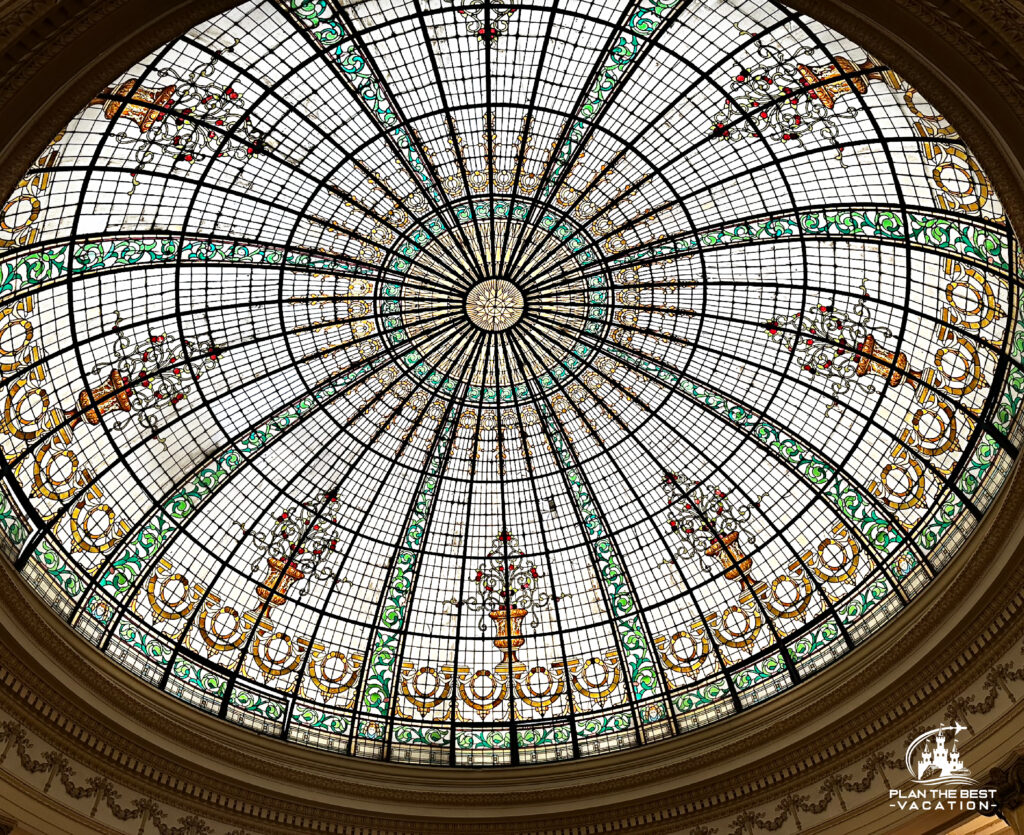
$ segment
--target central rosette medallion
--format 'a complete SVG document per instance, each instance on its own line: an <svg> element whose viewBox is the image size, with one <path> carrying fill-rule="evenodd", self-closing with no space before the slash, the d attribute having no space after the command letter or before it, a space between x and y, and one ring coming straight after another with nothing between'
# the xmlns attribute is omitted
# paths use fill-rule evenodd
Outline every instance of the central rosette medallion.
<svg viewBox="0 0 1024 835"><path fill-rule="evenodd" d="M531 228L520 220L486 217L492 208L482 203L459 214L464 226L441 230L441 222L432 222L413 232L422 242L389 266L393 279L383 284L378 299L376 326L396 351L410 351L402 359L413 375L443 388L466 384L470 396L490 403L500 388L511 398L510 387L527 384L554 386L582 374L582 367L601 357L613 309L608 292L609 277L594 264L595 250L581 233L570 244L545 229ZM530 385L514 396L525 397Z"/></svg>
<svg viewBox="0 0 1024 835"><path fill-rule="evenodd" d="M477 284L468 291L466 302L466 312L472 322L480 328L490 331L502 331L514 325L521 317L524 306L524 298L519 289L511 282L500 279L488 279Z"/></svg>

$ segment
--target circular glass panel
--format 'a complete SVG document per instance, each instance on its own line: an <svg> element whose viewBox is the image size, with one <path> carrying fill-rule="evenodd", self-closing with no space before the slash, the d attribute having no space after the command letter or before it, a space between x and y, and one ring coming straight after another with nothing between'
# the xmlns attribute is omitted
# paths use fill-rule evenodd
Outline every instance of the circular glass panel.
<svg viewBox="0 0 1024 835"><path fill-rule="evenodd" d="M0 234L3 480L2 544L26 580L81 636L156 689L259 732L348 755L441 765L512 765L593 755L664 739L745 710L801 682L871 636L927 585L962 546L1006 478L1020 444L1021 345L1016 244L992 185L956 132L893 68L819 23L774 2L612 3L280 2L246 2L191 30L111 80L48 145L4 204Z"/></svg>
<svg viewBox="0 0 1024 835"><path fill-rule="evenodd" d="M501 331L507 329L519 321L522 315L524 303L523 295L513 283L500 279L486 279L469 290L466 300L466 311L471 321L478 327L488 331Z"/></svg>

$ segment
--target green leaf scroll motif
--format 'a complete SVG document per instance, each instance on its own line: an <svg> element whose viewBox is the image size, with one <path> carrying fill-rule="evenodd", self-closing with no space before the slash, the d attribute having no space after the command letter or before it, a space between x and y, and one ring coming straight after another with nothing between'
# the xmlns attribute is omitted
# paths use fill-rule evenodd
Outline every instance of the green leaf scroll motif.
<svg viewBox="0 0 1024 835"><path fill-rule="evenodd" d="M311 29L316 40L325 45L330 45L345 38L345 31L343 23L338 20L334 11L326 0L289 0L284 6L292 11L305 25Z"/></svg>
<svg viewBox="0 0 1024 835"><path fill-rule="evenodd" d="M0 489L0 532L14 545L21 545L27 537L27 532L24 525L15 513L13 503L4 489Z"/></svg>
<svg viewBox="0 0 1024 835"><path fill-rule="evenodd" d="M650 38L666 20L666 13L676 5L678 0L667 2L651 2L647 0L638 4L636 9L629 18L617 43L610 49L604 64L588 93L586 100L574 116L575 120L560 148L556 163L547 179L543 196L548 195L562 172L580 152L587 125L603 107L612 91L622 80L637 57L642 47L642 39Z"/></svg>
<svg viewBox="0 0 1024 835"><path fill-rule="evenodd" d="M578 737L581 739L629 730L633 724L632 715L626 711L610 715L588 718L577 722L576 726Z"/></svg>
<svg viewBox="0 0 1024 835"><path fill-rule="evenodd" d="M167 498L151 517L142 524L136 536L119 551L107 565L99 583L118 597L134 586L134 581L169 543L180 529L180 524L217 493L226 482L226 478L266 445L318 408L346 385L359 377L370 373L386 361L383 356L372 360L313 392L297 402L289 405L246 435L236 439L234 446L221 453L218 458L205 462L196 472L189 483Z"/></svg>
<svg viewBox="0 0 1024 835"><path fill-rule="evenodd" d="M727 682L723 678L706 684L695 690L676 694L673 698L673 704L677 711L681 715L725 701L728 697L729 693Z"/></svg>
<svg viewBox="0 0 1024 835"><path fill-rule="evenodd" d="M161 665L166 665L174 654L172 648L154 638L132 621L126 619L120 623L117 632L120 639L133 648L142 656Z"/></svg>
<svg viewBox="0 0 1024 835"><path fill-rule="evenodd" d="M367 105L378 122L389 128L393 139L411 170L415 172L433 202L440 203L441 197L427 173L425 164L409 131L401 124L386 96L383 87L367 65L366 59L352 43L344 47L340 42L350 36L333 4L322 0L307 2L300 0L290 0L287 6L307 28L312 39L323 46L334 47L325 54L334 64L347 84L351 87L356 98Z"/></svg>
<svg viewBox="0 0 1024 835"><path fill-rule="evenodd" d="M511 738L509 732L493 731L487 731L471 732L467 731L457 733L455 738L457 748L464 750L470 749L497 750L509 749L511 745Z"/></svg>
<svg viewBox="0 0 1024 835"><path fill-rule="evenodd" d="M948 491L937 503L935 510L924 524L915 541L926 553L934 550L945 537L947 532L965 510L964 501ZM958 487L964 495L971 497L977 492L1001 450L999 443L989 433L983 433L958 481ZM1008 428L1011 424L1019 407L1019 398L1009 393L1015 386L1009 379L1017 370L1012 368L1008 377L1007 388L993 422L998 426L1002 420Z"/></svg>
<svg viewBox="0 0 1024 835"><path fill-rule="evenodd" d="M731 678L737 691L742 692L758 684L768 681L778 675L782 675L787 669L781 653L776 653L763 658L753 665L733 674Z"/></svg>
<svg viewBox="0 0 1024 835"><path fill-rule="evenodd" d="M571 495L580 513L597 560L600 576L610 600L616 628L626 656L623 660L627 668L634 696L640 698L657 692L661 689L655 666L651 658L650 641L644 629L618 553L606 532L606 526L597 509L579 470L573 461L558 423L542 400L537 407L545 424L553 452L565 469Z"/></svg>
<svg viewBox="0 0 1024 835"><path fill-rule="evenodd" d="M313 271L332 272L375 277L376 271L332 257L317 257L304 253L285 253L285 249L264 245L211 240L121 236L117 238L86 239L76 246L69 262L69 245L64 243L17 254L0 263L0 297L50 284L71 275L83 276L110 269L195 261L230 264L281 265ZM909 230L897 212L885 206L828 213L818 212L771 218L735 226L713 228L700 233L700 246L705 249L769 241L802 234L809 236L823 235L910 243L941 254L961 256L984 264L987 268L1006 272L1008 268L1006 238L990 228L958 218L911 213ZM698 238L682 238L622 255L609 263L613 267L623 267L638 261L688 255L698 250Z"/></svg>
<svg viewBox="0 0 1024 835"><path fill-rule="evenodd" d="M45 538L35 550L32 555L32 559L45 571L59 588L72 599L76 598L82 590L82 578L61 554L59 549L54 549Z"/></svg>
<svg viewBox="0 0 1024 835"><path fill-rule="evenodd" d="M406 528L385 588L382 608L373 639L368 673L362 696L362 704L367 710L380 715L386 715L389 709L397 660L400 631L405 623L410 592L418 569L427 522L441 476L446 463L449 441L457 425L457 410L453 408L439 431L426 473L421 481L411 518Z"/></svg>
<svg viewBox="0 0 1024 835"><path fill-rule="evenodd" d="M788 649L790 656L794 662L800 662L810 657L835 641L840 635L839 629L834 621L827 621L806 633L796 641L791 644Z"/></svg>
<svg viewBox="0 0 1024 835"><path fill-rule="evenodd" d="M706 388L648 359L641 358L609 345L605 350L617 359L634 368L641 369L660 381L677 386L685 396L717 412L736 427L748 430L751 437L773 456L787 465L804 480L817 488L825 487L823 495L843 517L860 531L866 541L881 553L888 554L903 542L902 532L878 513L873 497L858 492L838 474L837 468L825 459L822 453L809 447L784 428Z"/></svg>
<svg viewBox="0 0 1024 835"><path fill-rule="evenodd" d="M292 725L335 735L347 734L351 726L351 721L349 717L328 713L318 707L297 704L292 716Z"/></svg>
<svg viewBox="0 0 1024 835"><path fill-rule="evenodd" d="M427 726L416 727L403 725L395 728L392 735L393 741L397 743L427 746L448 746L450 739L450 728L443 728Z"/></svg>
<svg viewBox="0 0 1024 835"><path fill-rule="evenodd" d="M568 743L571 739L571 730L566 724L549 728L527 728L518 731L517 742L519 748L537 748L552 745Z"/></svg>
<svg viewBox="0 0 1024 835"><path fill-rule="evenodd" d="M611 267L623 267L639 261L663 260L694 253L699 249L706 250L757 243L768 243L784 238L813 237L842 238L892 243L909 243L916 247L948 256L957 256L981 263L989 269L1005 272L1009 269L1006 233L957 216L910 213L905 222L900 211L894 207L877 206L865 208L834 209L767 218L736 225L710 228L700 232L695 237L681 236L655 246L645 247L625 254L611 261Z"/></svg>
<svg viewBox="0 0 1024 835"><path fill-rule="evenodd" d="M316 257L303 253L285 253L285 249L261 244L246 244L205 239L180 239L168 237L123 236L116 238L87 238L77 244L71 253L69 270L69 243L57 244L27 252L21 252L0 263L0 297L37 289L70 276L78 277L118 268L159 266L171 263L199 261L208 263L241 264L256 266L285 266L307 270L375 277L375 271L332 257Z"/></svg>

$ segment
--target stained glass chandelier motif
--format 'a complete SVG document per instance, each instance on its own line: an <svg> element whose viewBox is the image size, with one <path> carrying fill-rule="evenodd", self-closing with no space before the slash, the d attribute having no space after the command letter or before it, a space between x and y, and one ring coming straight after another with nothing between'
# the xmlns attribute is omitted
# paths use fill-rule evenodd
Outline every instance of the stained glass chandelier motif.
<svg viewBox="0 0 1024 835"><path fill-rule="evenodd" d="M4 376L2 548L35 591L83 638L158 690L263 734L355 756L440 765L512 765L588 756L669 738L753 707L836 661L900 613L962 547L1005 480L1020 447L1021 349L1019 252L997 196L970 149L904 77L838 34L773 1L502 5L495 2L270 0L245 3L195 28L110 81L44 150L4 205L0 231L0 372Z"/></svg>

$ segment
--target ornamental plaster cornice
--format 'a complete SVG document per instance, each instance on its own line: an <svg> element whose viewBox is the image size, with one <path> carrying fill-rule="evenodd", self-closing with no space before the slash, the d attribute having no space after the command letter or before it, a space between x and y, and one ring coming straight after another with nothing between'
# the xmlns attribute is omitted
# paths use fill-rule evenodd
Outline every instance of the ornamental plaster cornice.
<svg viewBox="0 0 1024 835"><path fill-rule="evenodd" d="M985 523L961 553L892 625L804 685L740 716L660 744L588 760L518 769L448 770L340 758L267 739L207 717L139 683L74 636L3 563L0 577L0 708L54 749L132 791L186 813L261 831L294 831L320 824L339 832L359 825L375 832L479 832L553 832L577 832L617 820L623 830L678 832L731 819L747 832L759 828L752 809L823 788L814 825L834 810L828 780L902 744L908 732L946 710L1021 641L1024 604L1024 482L1019 467ZM852 38L906 76L957 127L988 172L1018 230L1024 226L1024 5L1016 0L799 0L792 4ZM11 188L43 147L96 91L133 61L232 2L211 0L67 0L53 4L9 3L0 13L0 108L0 190Z"/></svg>

